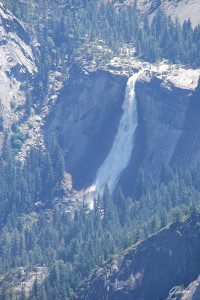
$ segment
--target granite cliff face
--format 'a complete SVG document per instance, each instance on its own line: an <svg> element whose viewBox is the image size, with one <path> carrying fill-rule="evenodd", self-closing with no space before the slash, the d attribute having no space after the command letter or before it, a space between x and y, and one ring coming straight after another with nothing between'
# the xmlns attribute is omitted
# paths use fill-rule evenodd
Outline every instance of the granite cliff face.
<svg viewBox="0 0 200 300"><path fill-rule="evenodd" d="M63 148L68 150L67 162L68 172L72 174L73 186L79 190L86 188L94 181L98 169L105 159L111 148L119 125L128 77L139 69L143 69L142 74L138 79L135 87L138 113L138 126L136 132L135 141L130 161L120 178L120 183L128 195L132 195L137 172L141 166L147 174L151 172L155 179L159 177L160 170L163 162L184 167L189 167L200 160L198 142L200 103L199 104L200 94L197 88L199 75L199 70L191 70L163 63L158 66L138 62L133 62L132 70L130 62L127 67L121 64L121 70L115 68L110 65L107 69L90 72L76 66L71 67L68 80L60 94L57 101L51 109L49 115L46 120L44 129L47 141L50 133L55 131L59 142Z"/></svg>
<svg viewBox="0 0 200 300"><path fill-rule="evenodd" d="M127 78L121 75L114 75L109 72L100 70L92 73L83 72L79 67L75 66L70 70L68 81L59 96L57 103L52 109L46 121L46 125L45 129L47 138L50 132L55 131L59 142L63 148L68 150L67 165L69 170L66 170L72 174L74 187L78 189L82 189L92 183L97 170L105 158L112 145L118 126L120 117L122 112L121 110L123 102Z"/></svg>
<svg viewBox="0 0 200 300"><path fill-rule="evenodd" d="M161 81L152 77L150 81L144 85L143 81L138 82L138 103L141 117L141 121L146 130L147 141L146 139L147 146L146 153L148 153L146 160L147 167L145 168L154 169L155 173L156 173L160 158L166 162L182 166L189 167L192 163L196 163L199 159L198 145L196 139L198 140L199 123L197 115L199 114L200 104L199 102L200 96L199 92L194 90L176 87L171 84L165 84ZM156 143L159 139L159 145Z"/></svg>
<svg viewBox="0 0 200 300"><path fill-rule="evenodd" d="M146 14L148 14L151 18L161 9L164 11L174 19L178 18L182 23L186 20L190 19L194 27L195 26L200 22L199 8L200 10L200 2L197 0L138 0L137 3L138 10L139 10L142 17ZM117 1L113 0L113 1L116 6L117 7L123 5L129 5L133 3L135 1L131 0L127 0Z"/></svg>
<svg viewBox="0 0 200 300"><path fill-rule="evenodd" d="M199 230L200 222L199 218L193 217L184 222L176 223L141 242L120 255L113 258L111 262L99 268L93 272L89 279L84 282L74 299L124 299L150 300L167 299L170 290L176 286L182 285L186 286L198 277L200 270L199 254L200 248L200 232ZM191 299L189 298L169 298L172 299Z"/></svg>
<svg viewBox="0 0 200 300"><path fill-rule="evenodd" d="M2 126L1 127L1 131L8 129L13 122L18 122L24 114L24 106L26 102L26 85L28 81L31 83L37 71L36 68L33 55L26 30L23 24L21 23L0 4L0 63L1 67L0 72L0 114Z"/></svg>
<svg viewBox="0 0 200 300"><path fill-rule="evenodd" d="M199 141L199 134L200 124L198 116L200 112L200 94L198 90L191 86L177 86L171 81L167 81L159 78L151 73L147 73L140 77L136 86L139 120L139 125L137 131L136 147L133 151L132 159L124 177L122 181L127 187L128 178L134 178L138 167L142 167L146 173L150 172L155 178L159 178L160 170L163 162L168 164L175 165L182 167L190 167L195 163L200 162ZM176 80L178 83L178 76ZM131 185L130 190L131 193Z"/></svg>
<svg viewBox="0 0 200 300"><path fill-rule="evenodd" d="M168 14L172 16L172 18L176 19L178 16L178 18L182 23L185 19L186 20L190 19L193 25L194 26L198 25L200 21L200 17L199 13L200 7L200 2L197 0L184 0L180 1L174 0L169 0L167 1L163 1L161 8Z"/></svg>

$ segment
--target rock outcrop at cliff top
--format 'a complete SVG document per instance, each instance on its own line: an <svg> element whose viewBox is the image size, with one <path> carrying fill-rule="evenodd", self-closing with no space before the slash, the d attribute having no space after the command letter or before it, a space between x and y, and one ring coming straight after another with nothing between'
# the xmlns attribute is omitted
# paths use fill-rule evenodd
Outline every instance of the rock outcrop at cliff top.
<svg viewBox="0 0 200 300"><path fill-rule="evenodd" d="M173 19L176 19L178 17L181 22L190 19L194 27L200 23L200 4L199 0L183 0L179 1L175 0L169 0L167 1L163 1L163 3L161 6L161 7L167 14L171 15Z"/></svg>
<svg viewBox="0 0 200 300"><path fill-rule="evenodd" d="M200 4L199 0L137 0L137 6L140 13L143 17L146 13L147 14L151 17L157 13L159 9L163 10L175 20L177 17L182 23L186 20L190 19L194 27L200 23ZM120 1L114 0L104 0L107 2L113 2L116 7L119 7L123 5L130 5L134 3L134 0L124 0Z"/></svg>
<svg viewBox="0 0 200 300"><path fill-rule="evenodd" d="M197 278L200 272L200 262L199 258L200 248L200 217L193 217L183 222L178 222L150 237L129 249L124 253L113 258L111 262L94 271L92 274L79 289L75 298L78 299L94 299L98 300L111 299L125 299L150 300L167 299L170 291L173 287L181 285L186 286L191 282Z"/></svg>
<svg viewBox="0 0 200 300"><path fill-rule="evenodd" d="M200 8L200 4L199 0L147 0L149 1L144 0L140 0L136 3L138 3L138 8L141 12L143 14L148 13L149 15L153 15L160 9L161 9L175 20L177 17L182 23L186 20L190 19L194 27L200 23L200 13L199 15ZM128 0L126 1L130 3L130 1Z"/></svg>

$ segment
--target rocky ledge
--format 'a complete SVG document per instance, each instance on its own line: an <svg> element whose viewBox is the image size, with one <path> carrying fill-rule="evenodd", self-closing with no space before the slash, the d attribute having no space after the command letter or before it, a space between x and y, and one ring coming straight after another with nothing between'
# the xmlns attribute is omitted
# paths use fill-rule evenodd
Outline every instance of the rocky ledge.
<svg viewBox="0 0 200 300"><path fill-rule="evenodd" d="M175 223L152 236L141 242L115 257L108 263L95 270L87 280L80 286L74 299L102 299L125 299L150 300L167 299L169 292L173 287L182 285L186 287L191 282L197 278L200 272L200 262L199 258L200 244L200 217L194 216L184 221ZM186 291L194 290L197 284L193 283ZM168 298L171 299L189 299L189 298Z"/></svg>

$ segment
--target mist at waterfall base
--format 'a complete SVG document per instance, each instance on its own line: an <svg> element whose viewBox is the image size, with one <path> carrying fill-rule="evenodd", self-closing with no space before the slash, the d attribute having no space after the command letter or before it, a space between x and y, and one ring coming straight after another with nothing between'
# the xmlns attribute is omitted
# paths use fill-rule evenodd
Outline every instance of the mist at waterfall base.
<svg viewBox="0 0 200 300"><path fill-rule="evenodd" d="M85 192L85 200L92 209L93 207L93 201L99 194L100 196L103 194L106 183L111 194L115 188L120 176L122 172L127 166L131 157L132 152L134 144L134 134L136 130L138 123L137 108L137 104L135 94L135 84L141 72L141 71L134 74L128 79L127 84L125 95L125 99L122 107L123 111L118 130L114 140L113 145L108 155L103 163L100 167L97 173L96 178L92 186L88 188Z"/></svg>

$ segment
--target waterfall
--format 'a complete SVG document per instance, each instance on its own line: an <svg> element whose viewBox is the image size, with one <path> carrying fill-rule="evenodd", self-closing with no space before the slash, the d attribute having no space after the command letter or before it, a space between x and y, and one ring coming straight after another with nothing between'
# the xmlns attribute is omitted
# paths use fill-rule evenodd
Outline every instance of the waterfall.
<svg viewBox="0 0 200 300"><path fill-rule="evenodd" d="M134 134L138 125L137 106L135 94L135 84L137 79L141 72L139 72L132 75L128 80L125 95L125 99L123 105L123 113L120 122L117 134L116 134L113 145L108 155L103 163L100 167L97 173L96 178L92 186L88 188L85 192L85 196L86 200L92 209L93 204L93 200L98 194L102 195L105 185L107 184L110 191L112 193L117 183L122 172L127 166L132 154L134 139Z"/></svg>

